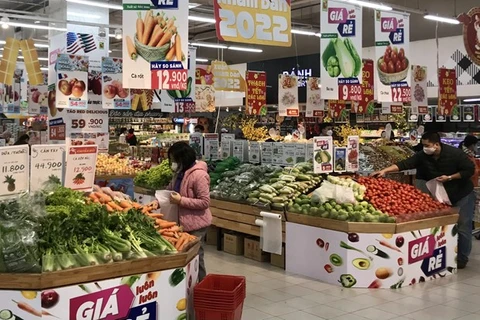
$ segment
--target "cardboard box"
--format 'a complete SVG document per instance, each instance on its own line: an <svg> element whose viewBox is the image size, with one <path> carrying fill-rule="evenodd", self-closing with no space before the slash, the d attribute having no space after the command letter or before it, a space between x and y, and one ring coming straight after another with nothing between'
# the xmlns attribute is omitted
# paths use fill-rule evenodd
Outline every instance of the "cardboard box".
<svg viewBox="0 0 480 320"><path fill-rule="evenodd" d="M243 255L244 249L244 237L243 235L235 234L229 234L225 233L223 238L224 244L223 243L224 252L226 252L235 255Z"/></svg>
<svg viewBox="0 0 480 320"><path fill-rule="evenodd" d="M260 241L256 239L249 238L245 238L244 242L244 246L245 250L244 255L247 258L255 260L260 262L264 262L269 261L271 255L261 250Z"/></svg>
<svg viewBox="0 0 480 320"><path fill-rule="evenodd" d="M280 268L285 269L285 247L283 247L282 250L282 254L280 255L275 254L271 253L270 262L270 264L276 267Z"/></svg>
<svg viewBox="0 0 480 320"><path fill-rule="evenodd" d="M217 244L217 236L220 231L216 226L211 226L207 229L206 238L206 244L216 246Z"/></svg>

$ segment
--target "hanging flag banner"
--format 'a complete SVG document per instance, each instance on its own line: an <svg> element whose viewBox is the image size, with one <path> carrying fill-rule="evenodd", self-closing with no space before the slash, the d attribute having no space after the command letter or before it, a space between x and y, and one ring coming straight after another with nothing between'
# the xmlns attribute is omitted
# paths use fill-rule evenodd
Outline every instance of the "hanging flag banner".
<svg viewBox="0 0 480 320"><path fill-rule="evenodd" d="M411 83L413 92L411 96L411 114L420 114L419 109L421 108L424 113L426 107L428 107L427 81L427 66L411 65Z"/></svg>
<svg viewBox="0 0 480 320"><path fill-rule="evenodd" d="M212 61L211 65L214 78L214 87L216 91L224 91L245 92L245 80L238 70L231 69L226 62L222 61Z"/></svg>
<svg viewBox="0 0 480 320"><path fill-rule="evenodd" d="M56 68L57 74L56 109L70 108L75 109L87 109L88 105L88 94L87 85L88 81L89 59L87 56L79 56L64 54L59 54L57 60Z"/></svg>
<svg viewBox="0 0 480 320"><path fill-rule="evenodd" d="M278 104L279 116L285 117L286 116L299 116L298 90L298 77L284 74L280 74L278 77L279 81L278 90L279 97L278 98Z"/></svg>
<svg viewBox="0 0 480 320"><path fill-rule="evenodd" d="M102 92L103 108L108 109L131 109L130 90L123 87L123 60L119 58L102 57L102 80L101 85L103 88Z"/></svg>
<svg viewBox="0 0 480 320"><path fill-rule="evenodd" d="M123 82L125 88L144 89L186 90L188 75L187 67L188 43L188 17L189 5L188 1L172 0L168 1L148 0L123 0Z"/></svg>
<svg viewBox="0 0 480 320"><path fill-rule="evenodd" d="M321 59L322 65L321 72L322 86L321 90L323 99L331 99L352 100L357 101L361 100L362 66L362 60L361 56L362 48L362 10L361 6L338 1L328 0L322 0L321 23Z"/></svg>
<svg viewBox="0 0 480 320"><path fill-rule="evenodd" d="M321 91L320 78L316 77L307 78L307 93L306 91L307 96L306 107L306 117L323 117L325 108L325 103L321 96Z"/></svg>
<svg viewBox="0 0 480 320"><path fill-rule="evenodd" d="M458 111L457 100L457 82L455 69L440 68L438 71L438 83L439 83L437 115L450 116L456 115L460 116Z"/></svg>
<svg viewBox="0 0 480 320"><path fill-rule="evenodd" d="M219 40L233 42L274 46L290 47L292 43L291 28L291 0L259 1L244 1L214 0L214 12L216 23L216 32Z"/></svg>
<svg viewBox="0 0 480 320"><path fill-rule="evenodd" d="M376 76L376 82L377 100L380 102L411 102L410 72L409 39L409 14L406 13L375 11L375 28Z"/></svg>
<svg viewBox="0 0 480 320"><path fill-rule="evenodd" d="M266 98L266 72L248 71L246 73L246 111L247 115L267 115Z"/></svg>
<svg viewBox="0 0 480 320"><path fill-rule="evenodd" d="M362 99L359 101L352 101L352 108L350 112L360 114L365 114L370 110L372 114L375 106L374 99L374 60L365 59L363 60L362 75Z"/></svg>

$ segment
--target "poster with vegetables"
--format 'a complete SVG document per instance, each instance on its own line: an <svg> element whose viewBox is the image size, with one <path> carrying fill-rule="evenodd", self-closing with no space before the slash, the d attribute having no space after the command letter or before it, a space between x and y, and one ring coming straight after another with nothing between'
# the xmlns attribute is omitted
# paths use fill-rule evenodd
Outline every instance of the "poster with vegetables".
<svg viewBox="0 0 480 320"><path fill-rule="evenodd" d="M45 188L46 184L51 183L55 183L62 184L63 174L64 174L65 154L65 145L31 145L30 168L30 192L34 192Z"/></svg>
<svg viewBox="0 0 480 320"><path fill-rule="evenodd" d="M409 43L410 39L409 14L391 11L386 12L382 11L375 11L375 45L376 59L375 63L377 100L380 102L411 102L411 97L410 58Z"/></svg>
<svg viewBox="0 0 480 320"><path fill-rule="evenodd" d="M0 147L0 175L1 173L0 182L0 197L15 195L29 190L29 145L23 145L19 146Z"/></svg>
<svg viewBox="0 0 480 320"><path fill-rule="evenodd" d="M279 95L278 100L278 104L279 116L284 117L290 117L294 116L299 117L298 91L298 77L294 75L283 74L279 74L278 78L279 80L278 93Z"/></svg>
<svg viewBox="0 0 480 320"><path fill-rule="evenodd" d="M475 120L475 111L476 107L474 105L470 105L468 106L463 106L463 121L466 122L474 122Z"/></svg>
<svg viewBox="0 0 480 320"><path fill-rule="evenodd" d="M48 72L42 72L44 79L43 83L36 85L28 85L28 113L32 115L46 115L48 112Z"/></svg>
<svg viewBox="0 0 480 320"><path fill-rule="evenodd" d="M333 0L322 0L321 19L321 65L322 63L321 73L322 85L321 90L323 99L335 99L361 101L362 67L362 10L361 6Z"/></svg>
<svg viewBox="0 0 480 320"><path fill-rule="evenodd" d="M118 58L102 57L102 76L101 83L102 89L103 108L108 109L131 109L130 90L123 87L123 63L122 59Z"/></svg>
<svg viewBox="0 0 480 320"><path fill-rule="evenodd" d="M438 102L437 115L450 116L451 120L455 120L460 119L460 109L457 103L457 81L455 69L440 68L438 71L438 81L439 85L438 92L439 97Z"/></svg>
<svg viewBox="0 0 480 320"><path fill-rule="evenodd" d="M189 6L188 1L128 0L123 0L123 76L123 83L126 88L143 89L152 89L152 77L157 76L160 84L171 81L172 75L169 71L173 69L186 70L188 61L188 16ZM150 66L159 66L158 68Z"/></svg>
<svg viewBox="0 0 480 320"><path fill-rule="evenodd" d="M56 70L57 74L56 107L58 109L70 108L75 109L87 109L88 105L88 92L87 88L89 64L89 58L85 56L80 56L64 54L59 54L57 59Z"/></svg>
<svg viewBox="0 0 480 320"><path fill-rule="evenodd" d="M411 67L411 87L412 85L411 112L413 114L420 114L418 110L428 106L427 81L427 66L413 65Z"/></svg>
<svg viewBox="0 0 480 320"><path fill-rule="evenodd" d="M351 110L352 113L361 114L372 113L375 107L374 94L374 61L369 59L363 59L362 76L362 99L359 101L352 101L352 105Z"/></svg>
<svg viewBox="0 0 480 320"><path fill-rule="evenodd" d="M321 96L321 89L320 78L316 77L308 77L306 83L307 89L306 93L307 97L306 106L306 117L322 117L325 109L325 102Z"/></svg>
<svg viewBox="0 0 480 320"><path fill-rule="evenodd" d="M94 182L95 174L96 162L98 151L98 147L95 145L90 145L86 146L68 146L66 152L66 160L67 164L65 174L64 186L74 190L87 192L92 190Z"/></svg>
<svg viewBox="0 0 480 320"><path fill-rule="evenodd" d="M360 141L359 136L348 136L347 139L347 144L346 171L351 172L357 172L359 169L359 163L360 145Z"/></svg>
<svg viewBox="0 0 480 320"><path fill-rule="evenodd" d="M326 137L313 137L314 155L313 157L314 161L314 172L319 174L322 173L326 173L333 172L333 161L334 163L333 154L334 149L333 142L333 138L330 136Z"/></svg>
<svg viewBox="0 0 480 320"><path fill-rule="evenodd" d="M219 138L218 134L214 133L209 133L204 135L204 149L205 159L208 161L218 161L219 159Z"/></svg>
<svg viewBox="0 0 480 320"><path fill-rule="evenodd" d="M343 147L335 147L334 150L334 172L336 172L341 173L346 171L347 148Z"/></svg>

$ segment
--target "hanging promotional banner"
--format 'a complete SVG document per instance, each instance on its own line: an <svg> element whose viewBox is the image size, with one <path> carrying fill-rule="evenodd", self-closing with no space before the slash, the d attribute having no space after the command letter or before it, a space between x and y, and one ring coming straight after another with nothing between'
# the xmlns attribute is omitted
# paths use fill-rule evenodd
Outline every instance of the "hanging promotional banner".
<svg viewBox="0 0 480 320"><path fill-rule="evenodd" d="M352 105L351 112L354 113L361 114L372 113L375 106L374 97L374 61L369 59L363 59L362 76L362 99L359 101L352 101Z"/></svg>
<svg viewBox="0 0 480 320"><path fill-rule="evenodd" d="M218 39L223 41L274 46L290 47L292 43L291 24L291 0L259 1L243 1L215 0L214 3L214 12L216 23L216 31Z"/></svg>
<svg viewBox="0 0 480 320"><path fill-rule="evenodd" d="M88 105L88 94L87 85L88 81L89 59L87 56L79 56L64 54L59 54L57 59L56 68L57 74L56 107L58 109L66 108L79 109L87 109Z"/></svg>
<svg viewBox="0 0 480 320"><path fill-rule="evenodd" d="M242 74L237 70L232 69L228 66L226 62L222 61L212 61L211 65L214 78L214 87L216 91L224 91L245 92L246 83L244 78Z"/></svg>
<svg viewBox="0 0 480 320"><path fill-rule="evenodd" d="M45 187L45 183L50 182L57 182L61 184L63 178L65 158L65 145L32 145L31 150L30 177L30 192L33 192L41 190Z"/></svg>
<svg viewBox="0 0 480 320"><path fill-rule="evenodd" d="M321 19L321 59L322 65L321 72L322 86L321 90L323 99L331 99L352 100L357 101L361 100L362 66L362 10L361 6L350 4L344 2L329 0L322 0Z"/></svg>
<svg viewBox="0 0 480 320"><path fill-rule="evenodd" d="M64 186L73 190L83 191L87 192L93 189L98 148L96 145L90 145L88 146L71 146L67 147L66 156L66 163L67 163Z"/></svg>
<svg viewBox="0 0 480 320"><path fill-rule="evenodd" d="M321 96L321 91L320 78L316 77L311 77L307 79L307 90L306 97L307 95L306 108L306 117L323 117L325 106L324 101Z"/></svg>
<svg viewBox="0 0 480 320"><path fill-rule="evenodd" d="M195 73L195 81L196 85L195 90L195 94L196 112L211 112L215 111L215 98L214 77L211 65L197 65Z"/></svg>
<svg viewBox="0 0 480 320"><path fill-rule="evenodd" d="M13 81L12 85L3 85L3 90L0 86L0 92L3 91L3 95L1 93L0 96L1 97L0 104L2 113L7 114L21 114L21 94L22 84L23 70L17 68L14 72Z"/></svg>
<svg viewBox="0 0 480 320"><path fill-rule="evenodd" d="M326 137L313 137L313 144L314 172L318 174L325 173L329 173L333 171L333 152L334 148L333 143L333 138L330 136Z"/></svg>
<svg viewBox="0 0 480 320"><path fill-rule="evenodd" d="M410 39L409 14L406 13L375 11L375 43L376 61L375 65L376 73L376 89L378 102L411 102L410 69L410 58L409 43Z"/></svg>
<svg viewBox="0 0 480 320"><path fill-rule="evenodd" d="M49 96L48 87L48 72L43 72L44 82L38 85L28 85L28 113L32 115L46 115L48 112L48 94Z"/></svg>
<svg viewBox="0 0 480 320"><path fill-rule="evenodd" d="M458 108L457 103L457 82L455 69L440 68L438 71L438 81L439 85L438 98L439 96L438 102L437 115L450 116L453 118L454 114L459 116Z"/></svg>
<svg viewBox="0 0 480 320"><path fill-rule="evenodd" d="M123 87L123 61L119 58L102 57L102 79L100 85L103 88L102 92L103 108L108 109L131 109L130 90Z"/></svg>
<svg viewBox="0 0 480 320"><path fill-rule="evenodd" d="M98 146L98 151L101 153L108 152L109 136L109 111L100 107L93 107L86 110L67 110L64 118L66 127L66 144L74 146L85 145L94 145Z"/></svg>
<svg viewBox="0 0 480 320"><path fill-rule="evenodd" d="M344 116L348 116L349 111L346 108L346 101L342 100L328 100L328 109L330 117L335 119L344 118L346 117Z"/></svg>
<svg viewBox="0 0 480 320"><path fill-rule="evenodd" d="M266 72L248 71L246 73L246 115L267 115L266 96Z"/></svg>
<svg viewBox="0 0 480 320"><path fill-rule="evenodd" d="M467 12L469 13L463 13L458 16L458 20L463 24L463 38L466 51L468 56L476 65L480 66L480 30L479 23L480 25L480 7L474 7Z"/></svg>
<svg viewBox="0 0 480 320"><path fill-rule="evenodd" d="M18 146L0 147L0 170L1 174L0 193L0 197L13 195L29 191L29 145L22 145Z"/></svg>
<svg viewBox="0 0 480 320"><path fill-rule="evenodd" d="M411 81L412 91L411 100L411 114L420 114L419 109L425 110L425 107L428 107L427 81L427 66L411 65Z"/></svg>
<svg viewBox="0 0 480 320"><path fill-rule="evenodd" d="M474 122L475 120L475 111L476 107L474 105L471 105L467 106L463 106L463 122Z"/></svg>
<svg viewBox="0 0 480 320"><path fill-rule="evenodd" d="M181 90L186 90L188 75L187 67L188 43L188 17L189 5L188 1L172 0L168 1L148 0L123 0L123 82L125 88L146 89Z"/></svg>
<svg viewBox="0 0 480 320"><path fill-rule="evenodd" d="M346 171L351 172L356 172L359 170L359 166L360 142L359 136L348 136L347 139L347 154Z"/></svg>
<svg viewBox="0 0 480 320"><path fill-rule="evenodd" d="M334 168L334 172L341 173L346 171L346 164L347 148L343 147L335 147L334 150L334 164L335 164Z"/></svg>
<svg viewBox="0 0 480 320"><path fill-rule="evenodd" d="M278 96L278 106L279 116L299 116L298 91L298 87L297 83L298 79L297 76L282 74L278 75L279 82L278 89L279 98Z"/></svg>

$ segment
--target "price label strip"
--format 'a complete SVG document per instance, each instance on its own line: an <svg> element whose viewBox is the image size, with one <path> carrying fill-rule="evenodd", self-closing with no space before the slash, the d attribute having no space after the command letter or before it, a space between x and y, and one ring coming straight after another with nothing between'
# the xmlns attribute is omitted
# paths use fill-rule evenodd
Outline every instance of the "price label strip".
<svg viewBox="0 0 480 320"><path fill-rule="evenodd" d="M29 187L29 145L23 146L0 147L0 168L1 173L0 190L0 197L12 195L28 191Z"/></svg>
<svg viewBox="0 0 480 320"><path fill-rule="evenodd" d="M65 154L65 145L34 145L31 147L30 186L30 191L43 190L48 183L57 183L61 184L64 172Z"/></svg>
<svg viewBox="0 0 480 320"><path fill-rule="evenodd" d="M183 68L183 64L180 62L167 62L169 63L151 62L151 88L158 90L187 90L188 84L187 85L188 77L188 70Z"/></svg>

